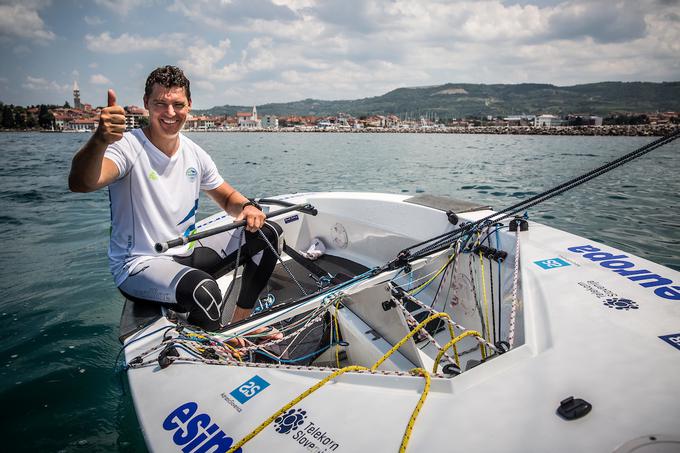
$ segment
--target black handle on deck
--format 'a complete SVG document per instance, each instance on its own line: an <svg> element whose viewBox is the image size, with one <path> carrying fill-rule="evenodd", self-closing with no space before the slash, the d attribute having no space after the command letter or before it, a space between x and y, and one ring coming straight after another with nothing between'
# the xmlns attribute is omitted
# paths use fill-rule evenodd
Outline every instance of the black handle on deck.
<svg viewBox="0 0 680 453"><path fill-rule="evenodd" d="M242 220L218 227L192 235L188 237L180 237L163 242L155 244L154 248L157 253L162 253L171 248L186 244L186 243L208 237L246 225L246 220ZM265 214L267 219L293 211L298 211L316 216L318 212L311 204L298 204Z"/></svg>

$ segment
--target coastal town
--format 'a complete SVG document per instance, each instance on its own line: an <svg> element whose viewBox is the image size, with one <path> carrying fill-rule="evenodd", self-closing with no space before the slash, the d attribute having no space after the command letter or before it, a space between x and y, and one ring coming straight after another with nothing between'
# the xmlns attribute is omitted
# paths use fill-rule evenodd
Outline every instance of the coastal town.
<svg viewBox="0 0 680 453"><path fill-rule="evenodd" d="M680 112L612 112L606 117L583 113L573 113L561 116L544 113L514 115L498 117L484 116L469 118L440 118L433 112L401 115L394 114L353 116L345 113L324 116L302 115L277 116L267 114L259 116L256 105L249 111L240 111L232 115L189 115L184 127L184 131L195 132L369 132L412 133L475 133L508 134L575 135L662 135L680 127ZM81 101L78 84L74 81L72 105L67 102L62 106L30 106L26 108L0 104L0 131L33 130L45 132L92 132L98 127L100 108ZM130 105L124 107L126 114L126 126L128 130L148 125L148 111L141 107Z"/></svg>

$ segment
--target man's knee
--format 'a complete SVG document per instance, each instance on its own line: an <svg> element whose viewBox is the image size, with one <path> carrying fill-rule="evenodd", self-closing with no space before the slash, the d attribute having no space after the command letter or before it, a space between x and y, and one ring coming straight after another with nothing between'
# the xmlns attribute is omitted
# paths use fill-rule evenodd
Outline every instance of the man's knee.
<svg viewBox="0 0 680 453"><path fill-rule="evenodd" d="M205 272L198 270L192 270L184 275L177 284L176 297L178 304L189 313L188 321L199 326L210 330L214 330L220 327L223 305L221 292L217 283L210 275Z"/></svg>
<svg viewBox="0 0 680 453"><path fill-rule="evenodd" d="M283 239L282 240L283 231L281 227L277 224L271 221L267 221L260 230L271 244L272 244L279 254L281 253L280 247L282 247Z"/></svg>

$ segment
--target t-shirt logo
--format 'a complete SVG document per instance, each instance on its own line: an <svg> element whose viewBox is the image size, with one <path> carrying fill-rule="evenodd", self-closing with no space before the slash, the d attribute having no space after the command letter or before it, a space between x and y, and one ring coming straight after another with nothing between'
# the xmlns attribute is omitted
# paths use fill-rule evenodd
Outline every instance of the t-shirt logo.
<svg viewBox="0 0 680 453"><path fill-rule="evenodd" d="M159 178L159 177L155 170L153 170L149 172L148 176L149 180L154 181L158 180Z"/></svg>
<svg viewBox="0 0 680 453"><path fill-rule="evenodd" d="M187 176L189 180L193 182L196 178L197 176L197 172L195 168L193 167L189 167L186 171L186 176Z"/></svg>

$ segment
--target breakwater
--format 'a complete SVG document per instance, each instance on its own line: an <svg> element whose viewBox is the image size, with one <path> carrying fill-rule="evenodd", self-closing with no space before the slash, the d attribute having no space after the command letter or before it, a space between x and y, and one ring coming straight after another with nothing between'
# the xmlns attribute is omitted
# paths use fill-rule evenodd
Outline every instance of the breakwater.
<svg viewBox="0 0 680 453"><path fill-rule="evenodd" d="M520 126L480 126L458 127L408 128L362 128L358 129L344 128L321 128L310 126L300 126L272 129L254 129L238 128L218 130L214 132L292 132L361 133L392 133L415 134L481 134L504 135L585 136L664 136L674 132L680 128L680 124L665 124L663 125L629 125L595 126L570 126L548 127Z"/></svg>

